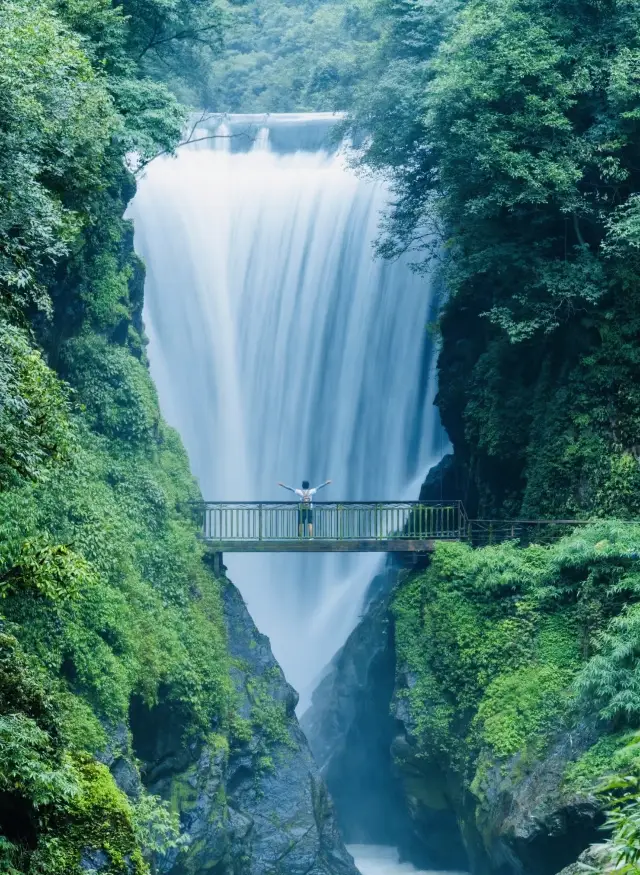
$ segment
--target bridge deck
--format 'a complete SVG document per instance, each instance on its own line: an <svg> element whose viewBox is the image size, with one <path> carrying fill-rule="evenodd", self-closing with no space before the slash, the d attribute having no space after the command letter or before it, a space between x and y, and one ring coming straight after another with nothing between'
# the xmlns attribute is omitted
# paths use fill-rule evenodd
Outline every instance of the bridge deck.
<svg viewBox="0 0 640 875"><path fill-rule="evenodd" d="M300 538L284 540L245 540L237 540L217 541L206 538L206 544L214 551L223 553L234 552L264 553L281 552L306 553L345 552L379 552L424 553L434 552L436 540L445 539L363 539L337 540L314 538Z"/></svg>

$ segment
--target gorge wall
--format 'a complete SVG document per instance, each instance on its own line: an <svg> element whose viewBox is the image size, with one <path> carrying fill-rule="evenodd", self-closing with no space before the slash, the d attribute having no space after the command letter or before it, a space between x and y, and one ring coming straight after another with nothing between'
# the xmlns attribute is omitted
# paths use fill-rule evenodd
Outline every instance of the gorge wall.
<svg viewBox="0 0 640 875"><path fill-rule="evenodd" d="M414 863L431 867L470 869L473 873L536 873L550 875L575 862L591 844L603 842L606 800L595 791L614 770L637 768L634 748L625 753L626 726L637 718L629 706L630 665L625 657L633 611L627 620L626 599L634 600L639 573L637 524L611 521L588 525L546 546L520 547L516 542L477 549L461 544L443 544L419 571L390 566L384 579L374 580L364 617L333 660L301 723L337 805L338 818L348 841L353 835L371 841L381 827L377 816L385 812L383 829ZM452 460L448 456L422 487L424 500L452 474Z"/></svg>

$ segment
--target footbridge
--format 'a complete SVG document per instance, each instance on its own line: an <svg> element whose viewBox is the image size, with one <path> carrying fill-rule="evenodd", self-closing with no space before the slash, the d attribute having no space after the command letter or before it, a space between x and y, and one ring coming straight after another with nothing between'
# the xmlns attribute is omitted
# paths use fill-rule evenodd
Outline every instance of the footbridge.
<svg viewBox="0 0 640 875"><path fill-rule="evenodd" d="M193 506L199 517L202 538L219 552L431 552L437 540L459 540L467 536L468 521L462 502L316 502L311 509L294 502L203 502Z"/></svg>
<svg viewBox="0 0 640 875"><path fill-rule="evenodd" d="M200 526L202 539L220 556L226 552L371 552L424 554L432 552L438 542L463 540L478 546L510 540L545 542L586 521L574 520L469 520L462 501L372 502L316 502L311 510L296 502L206 502L193 503L193 509Z"/></svg>

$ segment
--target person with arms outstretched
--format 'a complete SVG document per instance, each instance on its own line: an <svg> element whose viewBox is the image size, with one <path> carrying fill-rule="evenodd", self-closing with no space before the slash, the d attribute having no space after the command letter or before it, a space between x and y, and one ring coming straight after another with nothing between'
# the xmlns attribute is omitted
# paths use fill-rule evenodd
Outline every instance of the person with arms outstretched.
<svg viewBox="0 0 640 875"><path fill-rule="evenodd" d="M305 480L302 483L302 488L298 489L288 486L281 482L277 485L294 493L299 496L300 505L299 514L299 537L303 538L304 528L306 524L309 538L313 538L313 496L321 489L333 482L329 479L317 487L311 489L309 481Z"/></svg>

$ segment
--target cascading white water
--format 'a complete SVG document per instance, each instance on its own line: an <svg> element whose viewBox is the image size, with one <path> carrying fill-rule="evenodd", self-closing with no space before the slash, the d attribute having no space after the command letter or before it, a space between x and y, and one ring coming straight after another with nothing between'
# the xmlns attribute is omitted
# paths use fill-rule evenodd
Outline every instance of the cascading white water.
<svg viewBox="0 0 640 875"><path fill-rule="evenodd" d="M298 487L302 479L334 482L319 498L328 500L393 499L416 497L421 476L435 460L438 428L434 408L433 353L426 328L433 297L429 283L411 273L405 263L374 260L372 246L388 195L383 183L360 180L346 165L344 155L318 145L332 120L319 115L262 119L232 118L217 124L218 139L182 150L177 158L154 161L147 170L132 207L137 248L147 264L145 317L151 367L166 418L181 434L204 497L210 500L286 500L293 497L276 487L278 479ZM291 682L304 694L355 624L366 587L381 560L373 555L227 555L229 575L239 587L259 628L270 636L275 654ZM247 149L242 133L259 131Z"/></svg>
<svg viewBox="0 0 640 875"><path fill-rule="evenodd" d="M348 848L361 875L444 875L444 873L436 870L418 870L411 864L407 862L400 862L398 849L389 846L371 845L350 845ZM446 875L467 875L467 873L459 873L448 871Z"/></svg>

